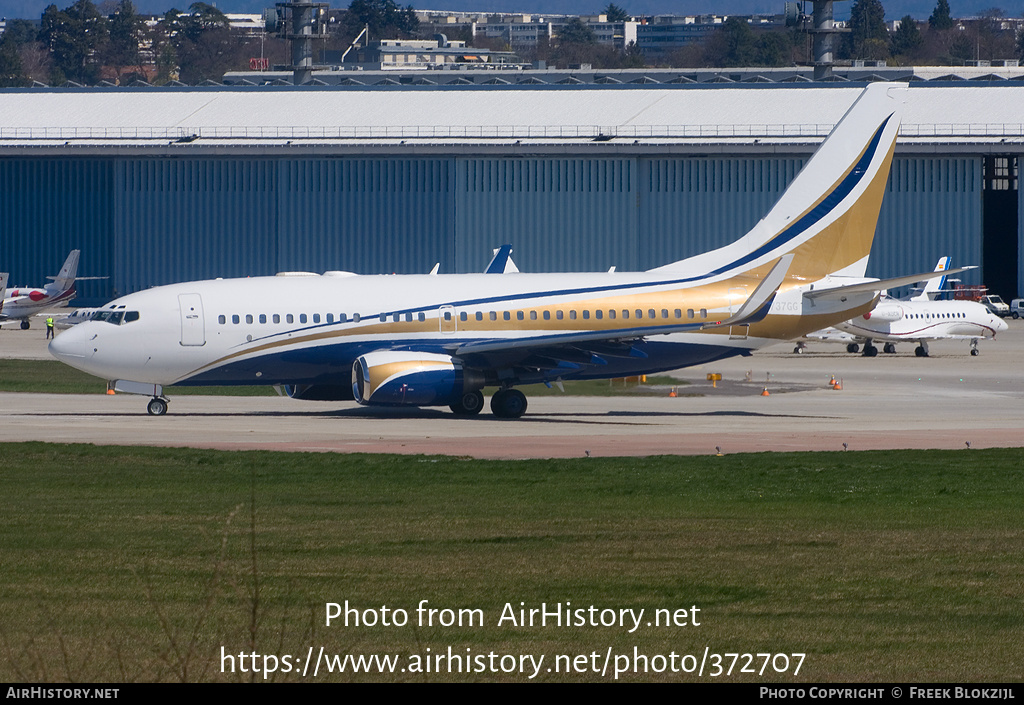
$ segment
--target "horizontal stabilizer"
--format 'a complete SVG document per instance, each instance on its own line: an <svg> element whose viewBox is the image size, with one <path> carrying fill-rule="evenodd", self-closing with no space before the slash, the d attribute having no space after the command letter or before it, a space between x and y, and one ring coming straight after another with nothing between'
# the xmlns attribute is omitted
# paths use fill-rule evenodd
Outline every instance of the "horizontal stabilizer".
<svg viewBox="0 0 1024 705"><path fill-rule="evenodd" d="M852 294L878 292L885 289L910 285L923 280L950 275L977 268L975 265L940 272L934 271L881 280L876 280L854 284L805 292L804 296L809 299L830 298L839 298Z"/></svg>
<svg viewBox="0 0 1024 705"><path fill-rule="evenodd" d="M111 278L108 276L96 276L84 277L76 276L72 278L76 281L95 280L105 280ZM49 280L55 281L61 277L53 275L49 275L45 278Z"/></svg>

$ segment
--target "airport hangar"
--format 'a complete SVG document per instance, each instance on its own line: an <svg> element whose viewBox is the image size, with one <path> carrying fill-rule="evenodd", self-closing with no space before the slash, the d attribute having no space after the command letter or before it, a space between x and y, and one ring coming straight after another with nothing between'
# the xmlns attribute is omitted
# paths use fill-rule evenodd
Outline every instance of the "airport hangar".
<svg viewBox="0 0 1024 705"><path fill-rule="evenodd" d="M110 278L79 283L79 303L93 305L153 285L206 278L266 275L284 271L346 270L364 274L426 273L439 261L441 273L482 271L495 247L510 242L520 270L537 272L647 269L725 244L747 231L771 205L857 95L864 83L740 83L636 84L104 88L12 89L0 91L0 268L12 273L12 284L40 284L57 269L70 249L82 249L81 275ZM982 270L962 275L965 283L983 283L1006 298L1017 296L1024 278L1024 221L1016 168L1024 140L1024 81L918 81L911 88L868 273L882 278L931 269L939 256L952 255L955 264L980 264Z"/></svg>

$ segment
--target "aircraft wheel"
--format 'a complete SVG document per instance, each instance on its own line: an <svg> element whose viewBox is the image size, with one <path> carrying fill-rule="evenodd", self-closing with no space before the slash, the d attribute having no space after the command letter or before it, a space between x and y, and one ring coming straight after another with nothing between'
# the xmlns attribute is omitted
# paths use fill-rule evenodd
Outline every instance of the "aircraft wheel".
<svg viewBox="0 0 1024 705"><path fill-rule="evenodd" d="M20 323L20 328L23 330L28 330L30 327L30 323L27 319L23 319Z"/></svg>
<svg viewBox="0 0 1024 705"><path fill-rule="evenodd" d="M886 343L883 347L883 352L887 354L894 354L896 351L895 345L891 343Z"/></svg>
<svg viewBox="0 0 1024 705"><path fill-rule="evenodd" d="M167 412L168 406L167 402L165 400L158 398L152 398L147 407L147 411L150 415L157 416L163 415Z"/></svg>
<svg viewBox="0 0 1024 705"><path fill-rule="evenodd" d="M928 356L926 351L922 346L918 346L915 350L915 355L919 357L924 357Z"/></svg>
<svg viewBox="0 0 1024 705"><path fill-rule="evenodd" d="M864 348L863 355L869 357L873 357L877 355L878 351L876 347L867 344Z"/></svg>
<svg viewBox="0 0 1024 705"><path fill-rule="evenodd" d="M858 344L854 343L849 343L846 348L848 353L857 353L860 349Z"/></svg>
<svg viewBox="0 0 1024 705"><path fill-rule="evenodd" d="M976 356L979 355L979 351L977 348L973 348L969 351L972 356Z"/></svg>
<svg viewBox="0 0 1024 705"><path fill-rule="evenodd" d="M458 402L451 404L450 408L455 414L465 416L471 416L480 413L484 405L484 397L481 391L477 390L464 393Z"/></svg>
<svg viewBox="0 0 1024 705"><path fill-rule="evenodd" d="M804 352L804 348L799 346L794 348L793 353L796 354L801 354Z"/></svg>
<svg viewBox="0 0 1024 705"><path fill-rule="evenodd" d="M502 418L519 418L524 414L527 408L527 400L525 395L521 391L514 389L504 389L498 391L492 396L491 403L491 409L495 416Z"/></svg>

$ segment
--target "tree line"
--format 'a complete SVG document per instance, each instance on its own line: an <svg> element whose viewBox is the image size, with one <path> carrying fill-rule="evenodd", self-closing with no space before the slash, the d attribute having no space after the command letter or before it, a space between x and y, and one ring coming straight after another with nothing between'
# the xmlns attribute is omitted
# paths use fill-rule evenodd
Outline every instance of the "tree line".
<svg viewBox="0 0 1024 705"><path fill-rule="evenodd" d="M263 57L270 63L287 63L289 52L286 43L269 35L253 35L231 30L227 17L211 3L194 2L185 13L175 8L156 18L142 18L130 0L107 0L99 7L91 0L77 0L68 7L48 6L37 23L22 19L9 20L0 41L0 86L24 86L36 81L58 86L69 81L88 86L105 80L125 86L139 80L162 85L175 80L194 85L205 80L220 81L226 71L248 69L250 58ZM846 32L840 34L835 58L883 60L896 65L956 65L972 59L1024 58L1024 37L997 7L970 21L954 21L948 0L938 0L928 21L921 23L905 15L894 32L887 27L882 0L854 0ZM703 42L687 45L654 62L632 42L621 50L599 42L592 28L577 17L569 20L558 35L518 54L523 61L542 60L553 66L590 63L595 69L663 67L779 67L809 62L811 37L797 27L754 28L741 17L729 17ZM392 0L353 0L347 9L332 11L328 39L319 49L345 49L365 26L373 39L417 38L432 31L421 29L412 6L401 7ZM468 46L511 51L507 43L472 35L465 26L452 32L450 38L465 40ZM627 10L611 2L601 10L612 23L631 19Z"/></svg>

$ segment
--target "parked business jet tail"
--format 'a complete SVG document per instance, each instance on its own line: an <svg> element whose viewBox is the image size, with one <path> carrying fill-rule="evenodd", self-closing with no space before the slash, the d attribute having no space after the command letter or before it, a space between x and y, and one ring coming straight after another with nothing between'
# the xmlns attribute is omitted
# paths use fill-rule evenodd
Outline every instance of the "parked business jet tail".
<svg viewBox="0 0 1024 705"><path fill-rule="evenodd" d="M506 244L494 250L492 259L485 270L486 274L495 274L518 273L519 270L511 258L512 248L511 244Z"/></svg>
<svg viewBox="0 0 1024 705"><path fill-rule="evenodd" d="M21 329L27 329L31 326L29 320L31 316L67 305L76 295L75 287L76 277L80 253L77 249L71 251L57 275L46 277L54 281L40 288L34 287L4 288L4 300L0 320L21 319Z"/></svg>
<svg viewBox="0 0 1024 705"><path fill-rule="evenodd" d="M928 301L935 300L940 292L944 289L949 269L951 265L951 257L947 256L939 258L934 272L941 272L943 276L933 277L923 282L919 282L917 288L921 291L908 299L914 301Z"/></svg>
<svg viewBox="0 0 1024 705"><path fill-rule="evenodd" d="M167 408L163 385L278 384L295 398L350 399L369 405L448 405L458 414L475 414L484 406L483 388L494 387L490 408L499 417L519 417L526 411L527 399L517 387L528 384L637 375L678 368L740 354L869 312L881 287L864 276L893 152L906 85L876 83L866 88L767 215L743 237L725 247L645 272L490 275L511 272L510 247L501 247L484 274L362 276L330 272L322 276L294 274L287 279L288 297L280 294L284 280L270 277L193 282L144 290L116 300L85 322L57 336L49 348L61 361L112 382L113 389L153 396L148 411L161 415Z"/></svg>

